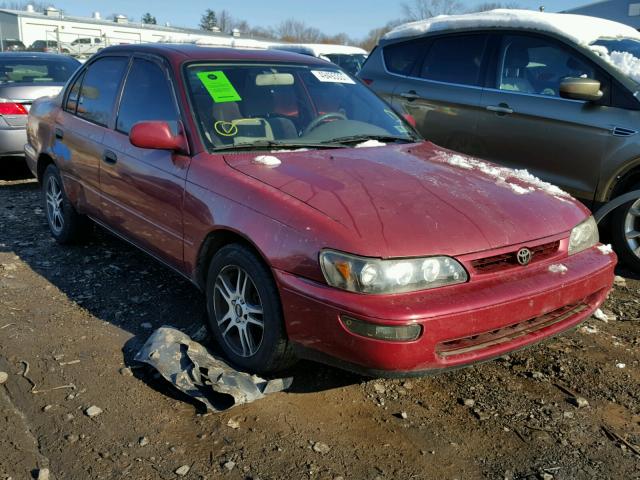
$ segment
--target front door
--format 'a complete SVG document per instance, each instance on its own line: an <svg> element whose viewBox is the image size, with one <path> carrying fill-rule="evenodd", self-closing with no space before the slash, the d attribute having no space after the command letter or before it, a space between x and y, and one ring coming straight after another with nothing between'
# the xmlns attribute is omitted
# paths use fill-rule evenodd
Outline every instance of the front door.
<svg viewBox="0 0 640 480"><path fill-rule="evenodd" d="M142 248L174 267L181 268L183 260L183 228L182 209L187 170L190 159L170 151L135 148L130 142L128 135L134 124L141 121L156 120L168 121L177 126L179 117L174 95L165 67L151 59L134 58L125 83L114 129L105 134L100 175L103 214L107 217L110 226Z"/></svg>
<svg viewBox="0 0 640 480"><path fill-rule="evenodd" d="M607 144L611 137L611 125L602 124L606 113L611 81L606 74L576 51L554 40L542 36L521 34L504 34L502 38L495 69L494 84L483 92L479 126L481 145L479 156L513 168L526 169L531 173L566 190L573 195L587 202L592 201L596 189ZM560 97L559 88L561 81L568 77L594 78L601 81L604 95L601 103L571 100Z"/></svg>

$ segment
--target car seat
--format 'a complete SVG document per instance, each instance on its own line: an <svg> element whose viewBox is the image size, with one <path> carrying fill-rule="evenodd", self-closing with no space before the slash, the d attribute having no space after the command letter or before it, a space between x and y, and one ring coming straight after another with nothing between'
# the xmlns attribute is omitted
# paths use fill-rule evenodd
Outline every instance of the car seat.
<svg viewBox="0 0 640 480"><path fill-rule="evenodd" d="M502 74L500 82L500 89L526 93L536 93L531 83L526 76L526 68L529 63L529 54L527 48L523 45L513 43L506 49Z"/></svg>

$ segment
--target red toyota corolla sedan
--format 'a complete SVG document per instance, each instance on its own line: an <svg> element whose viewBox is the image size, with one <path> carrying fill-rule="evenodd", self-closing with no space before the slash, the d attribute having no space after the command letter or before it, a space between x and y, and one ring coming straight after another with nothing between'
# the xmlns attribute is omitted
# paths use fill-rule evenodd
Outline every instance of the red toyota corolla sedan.
<svg viewBox="0 0 640 480"><path fill-rule="evenodd" d="M107 48L83 65L58 97L36 100L29 115L26 151L29 166L41 183L50 231L61 244L77 239L88 218L112 231L191 280L206 293L209 323L215 338L229 359L241 368L262 373L284 368L300 355L376 375L431 372L489 359L557 334L580 323L602 303L612 285L615 256L598 242L597 227L586 209L563 192L522 171L513 171L446 151L420 139L408 123L368 89L334 65L318 59L278 51L250 51L166 45L135 45Z"/></svg>

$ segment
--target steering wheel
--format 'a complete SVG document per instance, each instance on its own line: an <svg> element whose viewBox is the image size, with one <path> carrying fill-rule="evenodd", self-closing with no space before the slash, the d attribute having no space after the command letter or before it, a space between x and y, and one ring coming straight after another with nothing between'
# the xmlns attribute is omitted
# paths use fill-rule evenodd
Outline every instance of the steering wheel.
<svg viewBox="0 0 640 480"><path fill-rule="evenodd" d="M347 117L343 114L339 112L329 112L315 118L303 131L303 136L309 133L323 123L327 122L331 119L343 120L347 120Z"/></svg>

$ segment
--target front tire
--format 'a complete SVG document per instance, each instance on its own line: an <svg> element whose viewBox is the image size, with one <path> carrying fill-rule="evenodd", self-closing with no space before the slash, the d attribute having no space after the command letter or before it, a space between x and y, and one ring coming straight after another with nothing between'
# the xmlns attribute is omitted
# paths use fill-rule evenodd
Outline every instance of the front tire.
<svg viewBox="0 0 640 480"><path fill-rule="evenodd" d="M635 271L640 273L640 199L627 203L616 210L612 218L612 241L616 252L624 264Z"/></svg>
<svg viewBox="0 0 640 480"><path fill-rule="evenodd" d="M43 199L47 220L51 234L58 243L63 244L73 243L81 239L87 228L87 218L78 214L66 195L60 174L58 168L53 164L49 164L46 169L43 176L42 185Z"/></svg>
<svg viewBox="0 0 640 480"><path fill-rule="evenodd" d="M245 246L233 244L221 248L212 259L208 271L206 288L208 320L213 335L228 359L234 364L244 370L257 373L271 373L291 366L295 361L285 332L282 309L277 288L271 273L258 256Z"/></svg>

